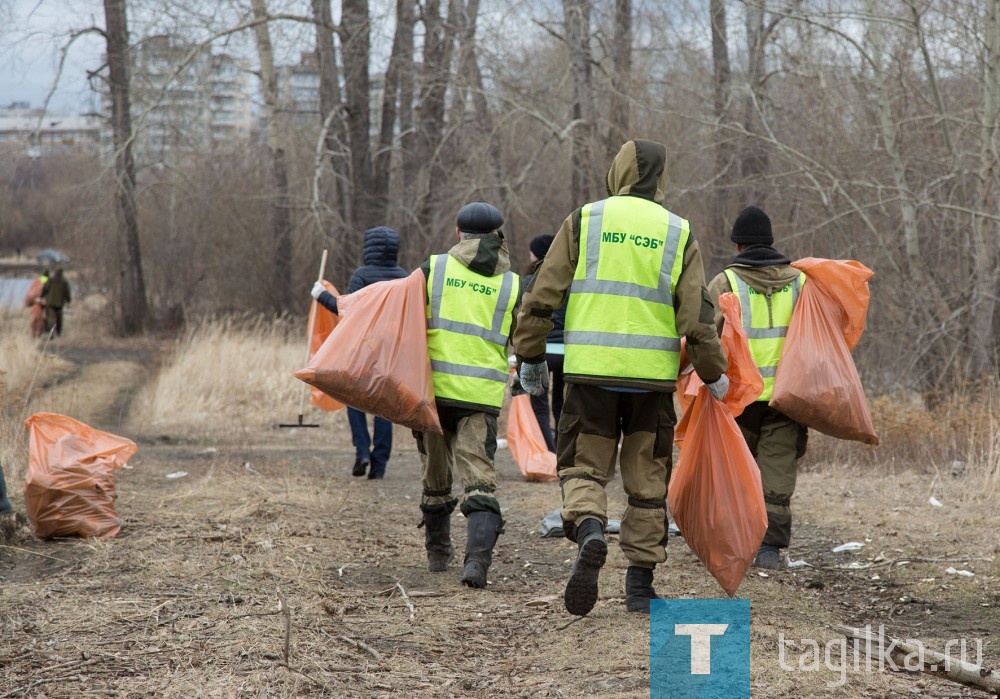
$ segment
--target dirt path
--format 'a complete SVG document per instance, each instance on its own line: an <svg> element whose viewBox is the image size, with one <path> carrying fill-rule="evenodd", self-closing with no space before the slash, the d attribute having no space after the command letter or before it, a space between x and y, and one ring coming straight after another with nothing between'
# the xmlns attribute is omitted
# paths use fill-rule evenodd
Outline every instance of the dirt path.
<svg viewBox="0 0 1000 699"><path fill-rule="evenodd" d="M572 543L538 536L541 517L559 506L559 485L525 483L505 450L498 453L499 494L507 522L485 591L462 588L457 563L444 575L426 572L419 521L419 460L406 430L397 430L394 454L384 482L350 477L352 455L342 419L332 416L320 430L261 430L242 444L174 437L139 441L139 452L116 478L123 532L113 540L38 541L23 529L0 548L0 697L301 697L649 697L649 619L626 613L623 600L624 557L614 544L601 578L601 601L588 617L576 620L562 608L561 593L575 552ZM946 507L929 507L927 476L906 471L867 474L823 462L820 439L796 493L796 529L791 558L808 560L810 568L747 577L738 594L751 600L752 697L820 697L985 696L932 679L879 672L848 672L841 687L836 671L801 669L806 639L835 640L835 624L883 624L895 635L922 639L939 651L951 637L983 640L984 661L1000 664L996 504L969 496L962 482L934 482L930 487ZM137 387L152 373L142 346L110 352L68 342L59 352L80 364L76 372L38 394L36 407L84 405L79 396L101 396L89 417L113 432ZM656 572L656 587L665 597L721 597L721 591L680 539L671 540L669 562ZM618 480L609 487L611 512L620 517L625 505ZM832 554L831 548L848 540L866 543L860 553ZM456 548L464 547L463 518L454 517ZM974 578L946 574L947 566L975 571Z"/></svg>

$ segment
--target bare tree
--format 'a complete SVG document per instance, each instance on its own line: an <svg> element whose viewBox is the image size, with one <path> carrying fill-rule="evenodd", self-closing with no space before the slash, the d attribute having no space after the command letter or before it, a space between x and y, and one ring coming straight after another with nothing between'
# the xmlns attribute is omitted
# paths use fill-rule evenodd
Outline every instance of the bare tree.
<svg viewBox="0 0 1000 699"><path fill-rule="evenodd" d="M344 0L341 9L340 35L344 70L344 85L345 107L350 150L352 211L348 222L358 231L376 224L376 212L373 205L373 185L371 156L370 75L370 18L367 0Z"/></svg>
<svg viewBox="0 0 1000 699"><path fill-rule="evenodd" d="M131 120L129 67L128 56L129 45L128 24L125 0L105 0L106 40L109 74L109 87L112 99L112 129L115 154L115 175L117 198L117 214L120 231L119 262L120 268L115 281L116 323L119 332L129 335L141 332L147 312L146 292L142 266L135 188L135 165L132 152L133 137Z"/></svg>
<svg viewBox="0 0 1000 699"><path fill-rule="evenodd" d="M565 32L573 83L571 114L573 122L572 182L571 189L574 200L579 202L590 201L594 177L592 151L594 120L594 99L591 68L593 63L590 47L591 27L591 9L590 0L563 0Z"/></svg>
<svg viewBox="0 0 1000 699"><path fill-rule="evenodd" d="M613 158L621 144L632 137L631 127L632 71L632 0L615 0L614 25L614 34L612 42L612 86L610 112L610 126L606 139L606 152L609 161Z"/></svg>
<svg viewBox="0 0 1000 699"><path fill-rule="evenodd" d="M270 206L271 224L273 238L274 268L271 284L275 311L280 312L289 308L292 302L291 293L292 284L291 259L291 227L288 173L284 140L279 119L280 108L278 88L268 21L269 14L264 0L251 0L255 20L254 29L260 65L260 71L267 122L272 182L275 192Z"/></svg>

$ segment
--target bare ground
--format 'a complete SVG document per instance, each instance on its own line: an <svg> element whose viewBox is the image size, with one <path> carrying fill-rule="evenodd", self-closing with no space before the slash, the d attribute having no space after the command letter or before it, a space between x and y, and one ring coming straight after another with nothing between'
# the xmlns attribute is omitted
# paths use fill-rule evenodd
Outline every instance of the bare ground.
<svg viewBox="0 0 1000 699"><path fill-rule="evenodd" d="M649 695L649 619L626 613L623 601L624 558L614 545L601 578L601 599L592 614L579 620L564 611L560 596L575 550L569 541L539 537L540 518L559 505L559 486L524 482L506 450L498 454L499 489L508 525L497 549L487 591L461 587L457 562L444 575L426 572L419 521L419 464L411 436L400 428L385 481L350 477L353 455L343 414L309 416L324 427L292 430L222 423L203 426L216 436L129 433L125 417L131 397L153 370L157 358L147 345L87 346L64 338L52 350L77 363L78 369L40 391L32 410L56 410L137 440L140 451L116 478L123 529L117 539L40 541L8 522L0 533L0 697L581 697L643 697ZM795 497L796 527L790 558L807 560L809 567L761 576L751 571L739 591L752 605L752 696L757 697L953 697L986 695L926 676L870 671L840 673L811 665L807 638L823 644L838 638L834 625L873 625L941 652L952 637L983 641L983 664L1000 666L1000 607L997 504L966 481L941 478L930 469L889 466L864 471L825 460L823 439L814 439ZM666 597L723 597L723 593L680 539L671 540L669 562L656 571L656 589ZM625 505L618 480L609 487L611 516L620 516ZM857 553L832 554L832 547L851 540L867 544ZM293 421L297 406L275 406L275 423ZM456 548L464 547L464 520L454 516ZM974 578L945 573L948 566L975 572ZM22 506L18 484L10 483L16 506ZM928 505L931 494L945 506Z"/></svg>

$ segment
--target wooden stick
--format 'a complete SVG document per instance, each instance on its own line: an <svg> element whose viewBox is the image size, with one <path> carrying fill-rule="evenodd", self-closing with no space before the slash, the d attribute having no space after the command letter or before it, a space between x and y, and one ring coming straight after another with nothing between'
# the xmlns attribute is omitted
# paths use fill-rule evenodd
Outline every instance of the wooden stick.
<svg viewBox="0 0 1000 699"><path fill-rule="evenodd" d="M996 671L965 661L963 648L962 657L958 658L925 649L919 641L903 640L879 633L874 635L871 630L838 625L837 630L843 633L849 638L865 642L867 647L876 651L879 661L883 660L882 648L890 656L894 665L897 660L901 664L889 670L906 671L917 671L1000 696L1000 674Z"/></svg>
<svg viewBox="0 0 1000 699"><path fill-rule="evenodd" d="M410 616L409 615L410 621L413 621L416 611L415 607L411 602L406 592L401 583L397 582L396 587L399 591L409 612Z"/></svg>
<svg viewBox="0 0 1000 699"><path fill-rule="evenodd" d="M304 363L308 364L312 353L311 344L315 321L317 300L313 298L310 308L307 330L307 349ZM308 395L310 387L308 384L303 384L298 414L300 424L304 413L305 401ZM328 250L324 249L322 255L317 281L322 283L325 273L325 267L327 262Z"/></svg>
<svg viewBox="0 0 1000 699"><path fill-rule="evenodd" d="M290 636L291 626L290 611L284 597L279 589L277 594L284 619L284 630L283 659L286 666L288 665L290 653Z"/></svg>

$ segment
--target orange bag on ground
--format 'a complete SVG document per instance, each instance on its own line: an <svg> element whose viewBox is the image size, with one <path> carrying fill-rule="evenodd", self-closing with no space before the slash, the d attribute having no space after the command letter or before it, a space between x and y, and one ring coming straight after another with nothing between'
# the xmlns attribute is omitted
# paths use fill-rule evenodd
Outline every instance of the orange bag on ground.
<svg viewBox="0 0 1000 699"><path fill-rule="evenodd" d="M730 387L722 402L734 417L739 416L747 405L755 401L763 389L763 381L750 350L747 335L742 323L742 312L738 296L734 293L728 292L719 296L719 306L725 321L721 338L722 347L728 359L726 374L730 381ZM675 429L675 442L679 447L684 440L690 421L690 407L700 387L704 385L689 363L677 379L677 397L684 415Z"/></svg>
<svg viewBox="0 0 1000 699"><path fill-rule="evenodd" d="M861 381L851 354L863 331L869 300L868 280L874 273L859 262L806 258L792 264L809 275L793 314L781 359L777 368L773 395L769 404L803 425L833 437L877 445L878 441Z"/></svg>
<svg viewBox="0 0 1000 699"><path fill-rule="evenodd" d="M434 399L431 368L426 341L426 288L423 273L418 269L405 278L372 284L355 293L339 297L340 320L305 368L294 372L294 376L319 389L333 398L364 412L380 416L390 421L416 430L442 433Z"/></svg>
<svg viewBox="0 0 1000 699"><path fill-rule="evenodd" d="M558 480L556 469L556 455L548 449L530 402L530 395L522 394L511 397L507 426L508 447L523 476L529 481L549 481Z"/></svg>
<svg viewBox="0 0 1000 699"><path fill-rule="evenodd" d="M25 487L25 507L35 535L41 538L68 536L95 537L115 537L119 532L122 524L114 506L116 496L113 478L114 471L124 465L137 449L131 440L100 431L66 416L50 413L36 413L24 421L29 430L29 463Z"/></svg>
<svg viewBox="0 0 1000 699"><path fill-rule="evenodd" d="M311 327L309 360L312 358L339 322L339 316L333 313L314 301L311 305L308 323L307 327ZM321 410L332 412L343 408L344 404L325 394L317 388L313 387L310 390L310 403ZM340 295L335 286L330 282L323 280L322 285L332 294L339 297Z"/></svg>
<svg viewBox="0 0 1000 699"><path fill-rule="evenodd" d="M668 487L669 509L686 543L730 596L734 596L761 543L768 524L759 470L737 424L725 405L711 396L707 387L702 384L684 417L688 422L686 437Z"/></svg>

